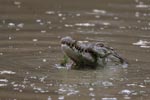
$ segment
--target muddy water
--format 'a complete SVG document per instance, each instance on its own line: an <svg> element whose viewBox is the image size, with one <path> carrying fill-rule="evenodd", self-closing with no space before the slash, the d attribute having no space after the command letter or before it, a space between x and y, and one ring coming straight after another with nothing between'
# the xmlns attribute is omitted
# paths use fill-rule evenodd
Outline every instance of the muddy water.
<svg viewBox="0 0 150 100"><path fill-rule="evenodd" d="M150 96L150 24L150 4L149 0L76 0L6 0L0 0L0 100L149 100ZM109 67L99 70L69 70L61 68L56 68L56 64L59 64L63 55L60 46L60 38L64 36L71 36L76 39L80 40L101 41L115 48L123 57L127 59L129 63L129 67L116 67L118 66Z"/></svg>

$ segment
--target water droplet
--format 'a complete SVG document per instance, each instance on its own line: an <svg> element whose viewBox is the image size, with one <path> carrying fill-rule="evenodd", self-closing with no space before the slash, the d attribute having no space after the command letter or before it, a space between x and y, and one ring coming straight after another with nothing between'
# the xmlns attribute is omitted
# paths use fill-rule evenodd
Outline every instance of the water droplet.
<svg viewBox="0 0 150 100"><path fill-rule="evenodd" d="M136 59L134 60L137 62L140 60Z"/></svg>
<svg viewBox="0 0 150 100"><path fill-rule="evenodd" d="M59 13L58 16L61 17L62 17L63 14Z"/></svg>
<svg viewBox="0 0 150 100"><path fill-rule="evenodd" d="M77 17L81 16L81 14L77 13L79 14L76 14Z"/></svg>
<svg viewBox="0 0 150 100"><path fill-rule="evenodd" d="M52 46L48 46L49 50L51 47Z"/></svg>
<svg viewBox="0 0 150 100"><path fill-rule="evenodd" d="M39 51L39 54L43 53L41 52L43 51Z"/></svg>
<svg viewBox="0 0 150 100"><path fill-rule="evenodd" d="M37 42L38 40L39 39L34 39L31 41Z"/></svg>
<svg viewBox="0 0 150 100"><path fill-rule="evenodd" d="M43 59L43 62L47 62L47 59Z"/></svg>
<svg viewBox="0 0 150 100"><path fill-rule="evenodd" d="M37 23L41 22L41 19L37 19L36 22L39 22Z"/></svg>
<svg viewBox="0 0 150 100"><path fill-rule="evenodd" d="M93 91L95 89L93 88L89 88L89 91Z"/></svg>
<svg viewBox="0 0 150 100"><path fill-rule="evenodd" d="M0 55L3 55L3 53L0 53Z"/></svg>
<svg viewBox="0 0 150 100"><path fill-rule="evenodd" d="M10 36L7 38L10 40L13 38Z"/></svg>

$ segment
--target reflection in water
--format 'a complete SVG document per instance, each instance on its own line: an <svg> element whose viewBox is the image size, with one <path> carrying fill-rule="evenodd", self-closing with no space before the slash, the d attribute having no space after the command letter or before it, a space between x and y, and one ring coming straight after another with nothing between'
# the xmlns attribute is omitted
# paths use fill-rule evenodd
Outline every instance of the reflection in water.
<svg viewBox="0 0 150 100"><path fill-rule="evenodd" d="M29 0L11 1L5 0L7 1L0 1L0 67L0 99L5 100L23 100L21 99L30 100L127 100L149 100L150 96L150 91L148 90L150 87L150 70L149 66L150 62L149 49L149 34L150 26L149 17L150 3L146 0L130 0L122 1L118 0L110 1L85 0L81 1L77 0L76 2L68 0L57 1L51 0L39 1L41 0ZM71 36L79 40L98 41L103 42L113 47L129 61L129 66L109 66L103 69L95 70L71 70L63 68L56 68L55 65L59 63L63 55L60 48L60 38L66 36Z"/></svg>

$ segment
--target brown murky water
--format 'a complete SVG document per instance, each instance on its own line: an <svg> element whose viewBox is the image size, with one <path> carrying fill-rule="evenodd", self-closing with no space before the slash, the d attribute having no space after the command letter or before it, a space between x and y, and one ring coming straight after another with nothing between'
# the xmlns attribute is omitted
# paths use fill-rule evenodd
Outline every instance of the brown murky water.
<svg viewBox="0 0 150 100"><path fill-rule="evenodd" d="M0 0L0 100L149 100L150 98L150 26L150 0L42 0ZM60 48L60 44L59 39L64 36L71 36L80 40L89 40L102 41L116 49L120 54L128 60L129 64L128 68L116 67L110 67L99 70L69 70L56 68L55 64L59 64L63 55Z"/></svg>

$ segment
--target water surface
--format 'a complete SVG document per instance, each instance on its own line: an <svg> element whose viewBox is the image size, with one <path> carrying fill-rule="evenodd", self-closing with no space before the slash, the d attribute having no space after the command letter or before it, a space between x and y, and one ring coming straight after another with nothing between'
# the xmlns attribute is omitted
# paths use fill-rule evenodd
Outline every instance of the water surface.
<svg viewBox="0 0 150 100"><path fill-rule="evenodd" d="M0 0L0 100L149 100L150 96L150 54L150 4L149 0L76 0L4 0ZM78 40L101 41L114 48L125 58L128 60L129 64L128 68L114 66L105 68L100 70L69 70L61 68L61 69L56 68L55 64L59 64L62 60L63 54L60 48L60 38L65 36L70 36Z"/></svg>

